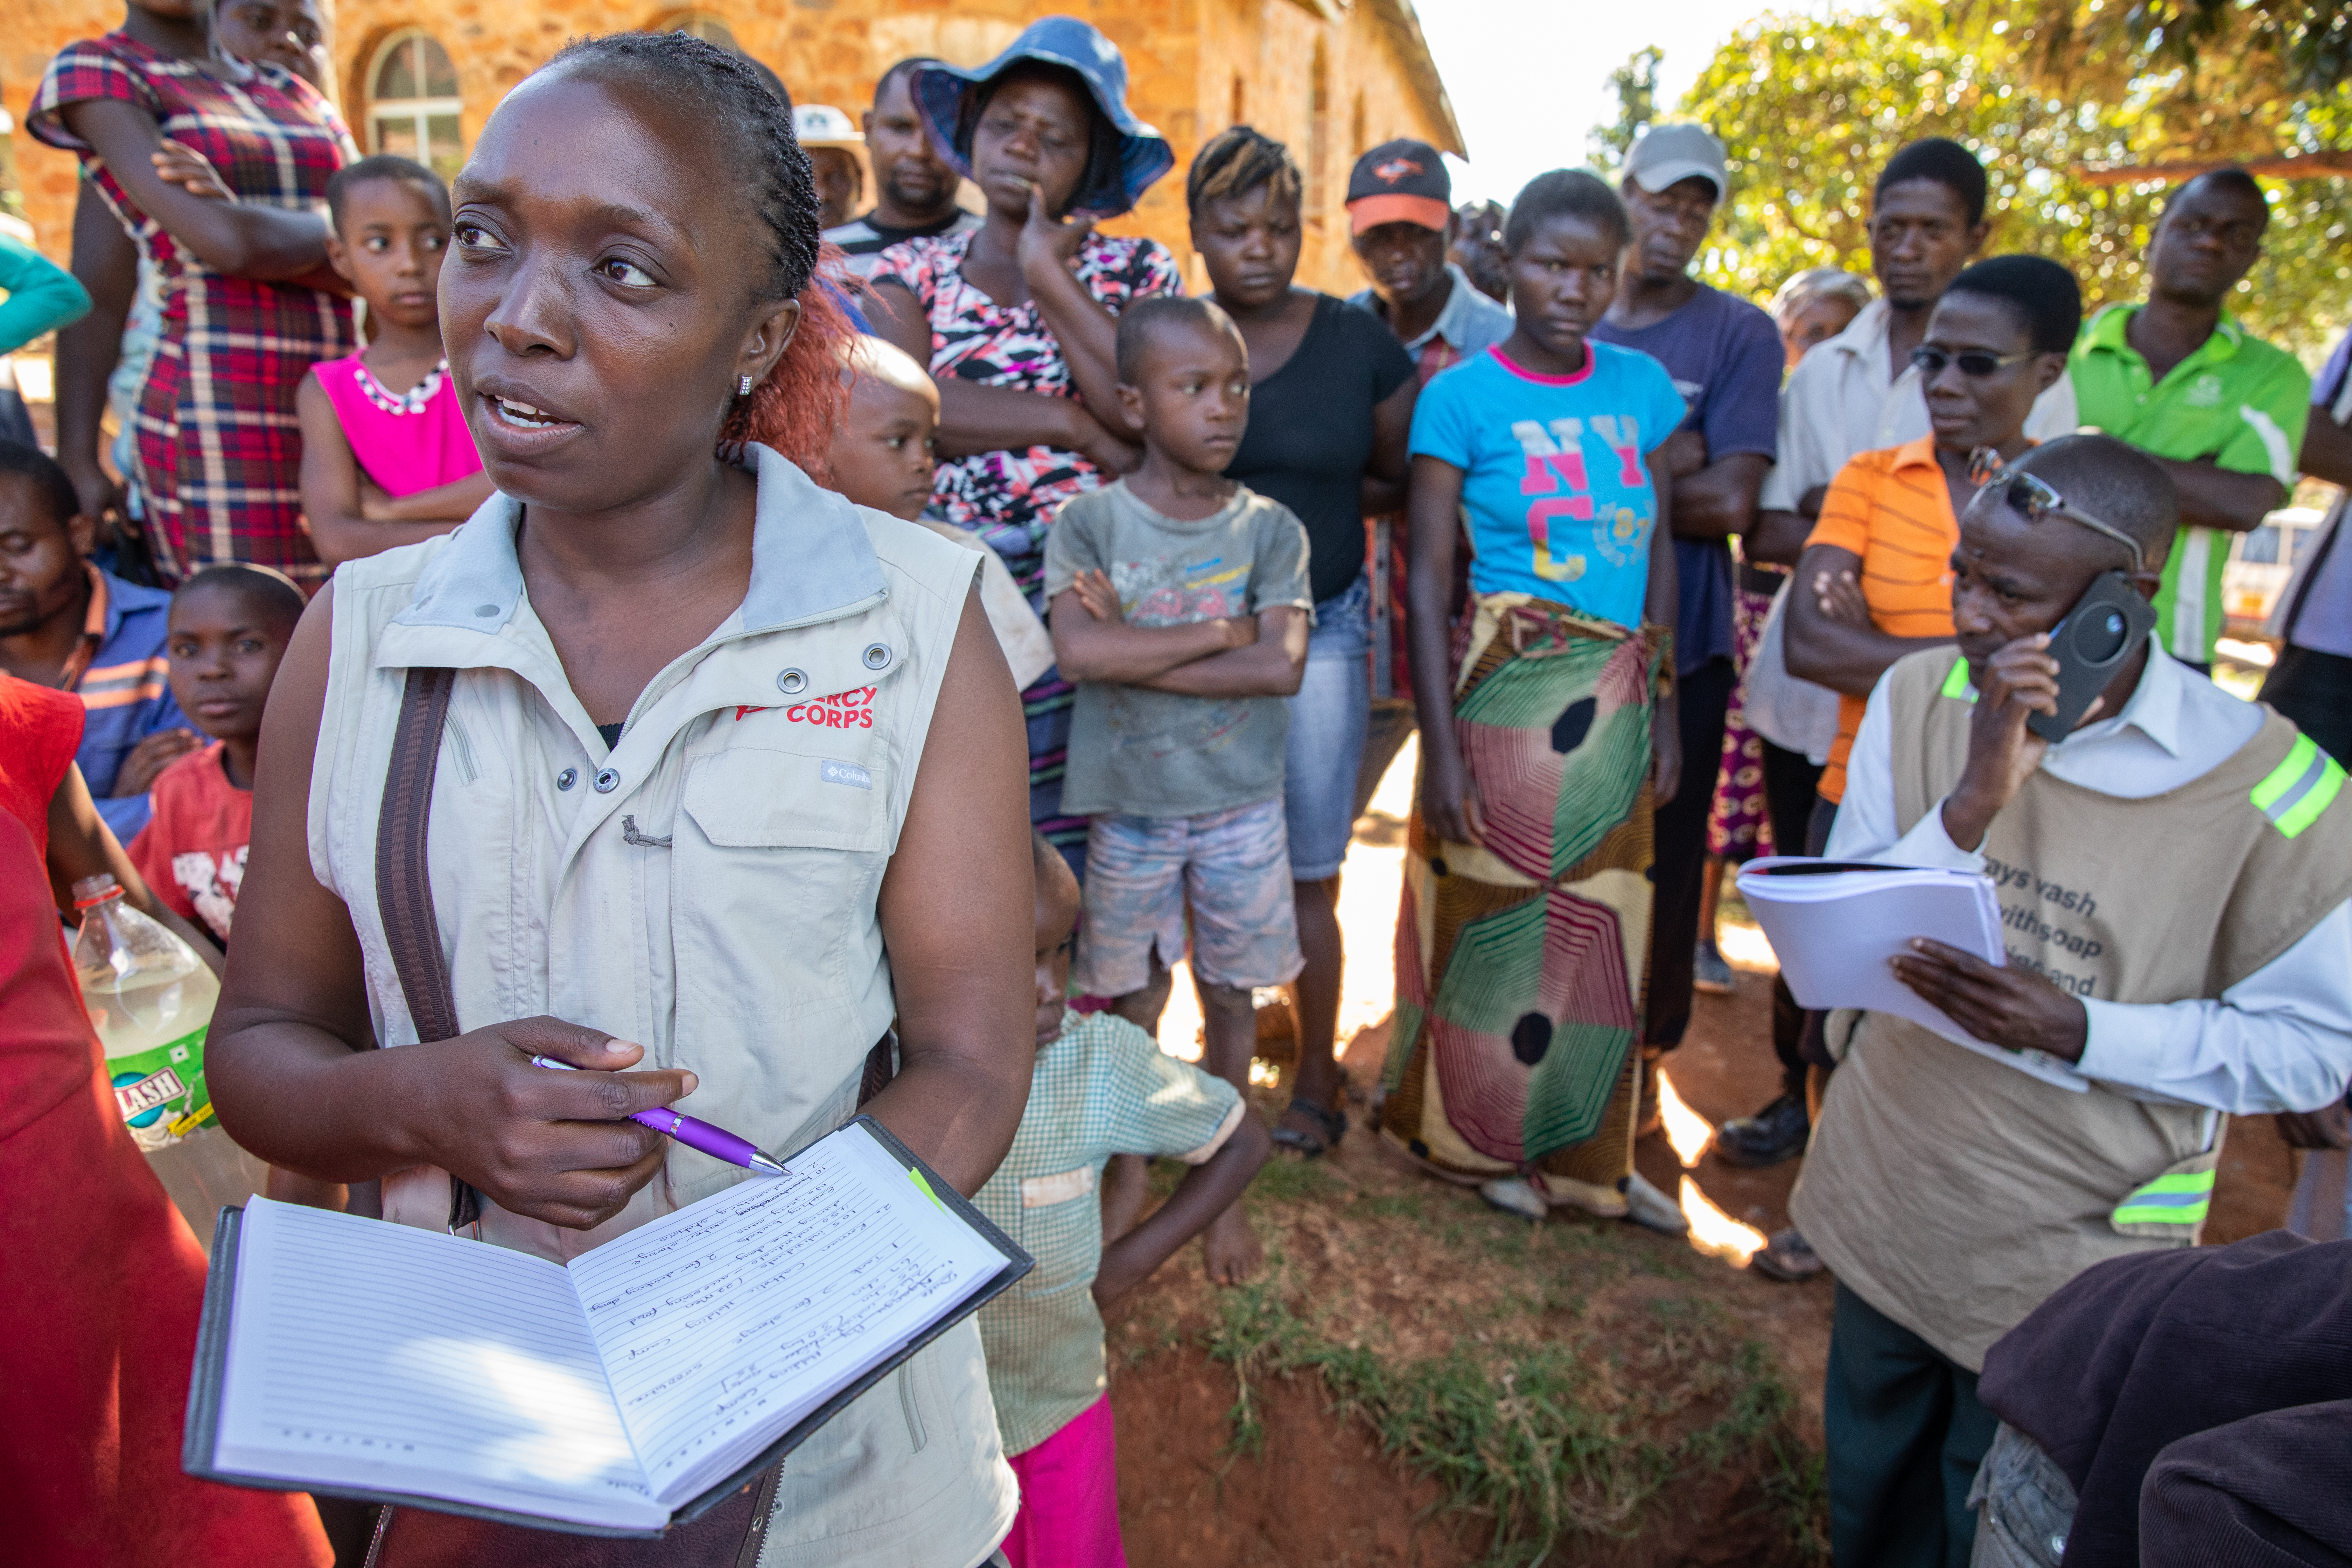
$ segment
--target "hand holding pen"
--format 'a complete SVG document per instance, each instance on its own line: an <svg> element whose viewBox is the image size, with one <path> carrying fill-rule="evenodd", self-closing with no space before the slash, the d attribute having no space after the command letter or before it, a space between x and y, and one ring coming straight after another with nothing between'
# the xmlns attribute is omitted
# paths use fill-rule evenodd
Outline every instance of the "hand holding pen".
<svg viewBox="0 0 2352 1568"><path fill-rule="evenodd" d="M789 1175L788 1168L766 1155L747 1140L708 1122L665 1107L633 1113L626 1118L714 1158L749 1169L756 1174L777 1176ZM533 1066L564 1071L579 1070L571 1064L535 1054L530 1058Z"/></svg>

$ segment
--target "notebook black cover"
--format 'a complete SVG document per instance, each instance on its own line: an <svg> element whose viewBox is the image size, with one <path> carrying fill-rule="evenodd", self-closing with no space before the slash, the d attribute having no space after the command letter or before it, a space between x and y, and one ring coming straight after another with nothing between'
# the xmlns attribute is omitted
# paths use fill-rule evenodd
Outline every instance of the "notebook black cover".
<svg viewBox="0 0 2352 1568"><path fill-rule="evenodd" d="M220 1211L207 1278L184 1430L183 1470L193 1477L254 1489L297 1491L470 1517L551 1532L603 1537L658 1538L664 1531L590 1525L425 1496L258 1477L219 1470L214 1464L243 1208L231 1206ZM919 1172L936 1200L1004 1256L1005 1267L957 1309L814 1411L744 1467L674 1511L671 1523L688 1523L757 1479L915 1353L1030 1272L1034 1261L963 1196L871 1116L860 1116L848 1125L864 1124L877 1142L906 1168Z"/></svg>

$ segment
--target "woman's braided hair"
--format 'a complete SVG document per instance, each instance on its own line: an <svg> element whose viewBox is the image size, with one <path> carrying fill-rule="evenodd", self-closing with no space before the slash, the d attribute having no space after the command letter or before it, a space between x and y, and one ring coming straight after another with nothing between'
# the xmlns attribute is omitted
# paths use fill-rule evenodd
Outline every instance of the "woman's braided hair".
<svg viewBox="0 0 2352 1568"><path fill-rule="evenodd" d="M1199 152L1187 173L1186 190L1188 212L1195 216L1211 202L1238 198L1262 186L1268 186L1275 199L1297 206L1303 188L1299 171L1286 145L1246 125L1234 125L1216 134Z"/></svg>
<svg viewBox="0 0 2352 1568"><path fill-rule="evenodd" d="M766 268L751 278L751 298L761 300L798 300L800 321L788 349L748 398L736 398L719 433L719 450L732 458L748 440L768 445L823 481L827 449L846 398L837 370L855 331L842 305L844 296L821 241L820 205L809 160L798 143L789 106L771 90L750 61L732 51L675 31L669 34L618 33L572 40L543 68L625 79L691 111L696 120L732 137L714 146L713 170L743 194L768 234Z"/></svg>

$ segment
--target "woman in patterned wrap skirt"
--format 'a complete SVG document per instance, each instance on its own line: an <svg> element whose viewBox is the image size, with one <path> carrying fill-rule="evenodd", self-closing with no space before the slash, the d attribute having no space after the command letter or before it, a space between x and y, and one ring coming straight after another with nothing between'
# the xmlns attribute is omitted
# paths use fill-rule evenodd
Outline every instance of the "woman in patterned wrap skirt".
<svg viewBox="0 0 2352 1568"><path fill-rule="evenodd" d="M1519 195L1505 229L1517 324L1507 342L1438 374L1420 395L1412 436L1410 637L1424 748L1397 934L1398 999L1381 1126L1388 1143L1439 1175L1476 1184L1496 1205L1539 1216L1554 1203L1677 1229L1675 1206L1633 1173L1639 1104L1638 1041L1651 914L1652 813L1682 773L1671 680L1676 586L1672 551L1653 546L1669 506L1667 473L1653 455L1682 421L1685 405L1664 368L1647 355L1586 337L1611 296L1629 226L1616 194L1591 175L1563 171L1540 176ZM1465 624L1446 634L1456 513L1467 521L1472 600Z"/></svg>
<svg viewBox="0 0 2352 1568"><path fill-rule="evenodd" d="M300 517L296 389L313 362L349 354L356 346L351 307L334 291L324 258L326 182L354 153L348 129L322 97L279 64L249 64L222 55L175 60L120 31L62 49L46 70L26 124L37 139L79 154L89 177L155 268L164 293L162 336L139 399L133 457L160 570L174 581L210 563L231 560L270 565L312 589L325 576ZM203 154L233 200L207 199L157 172L149 157L167 139Z"/></svg>

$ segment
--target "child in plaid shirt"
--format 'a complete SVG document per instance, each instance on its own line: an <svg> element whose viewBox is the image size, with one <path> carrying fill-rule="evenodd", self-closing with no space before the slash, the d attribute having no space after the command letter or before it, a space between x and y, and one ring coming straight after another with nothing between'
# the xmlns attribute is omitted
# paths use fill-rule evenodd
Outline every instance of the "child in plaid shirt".
<svg viewBox="0 0 2352 1568"><path fill-rule="evenodd" d="M1021 1509L1002 1551L1013 1568L1125 1568L1117 1513L1115 1454L1099 1309L1124 1296L1235 1201L1267 1156L1270 1137L1231 1085L1160 1052L1150 1034L1110 1012L1081 1016L1066 1008L1080 891L1060 852L1033 833L1036 879L1037 1055L1030 1100L1010 1152L973 1202L1037 1261L1032 1273L978 1313L1003 1448L1021 1485ZM1193 1167L1166 1204L1106 1247L1098 1183L1112 1153L1143 1153L1181 1159Z"/></svg>

